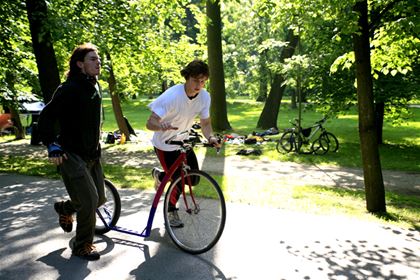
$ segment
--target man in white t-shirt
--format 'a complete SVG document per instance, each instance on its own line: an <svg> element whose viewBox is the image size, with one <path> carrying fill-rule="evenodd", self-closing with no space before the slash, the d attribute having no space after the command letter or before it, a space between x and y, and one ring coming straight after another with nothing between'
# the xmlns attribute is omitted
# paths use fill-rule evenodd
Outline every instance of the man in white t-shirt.
<svg viewBox="0 0 420 280"><path fill-rule="evenodd" d="M209 111L211 99L209 94L204 88L206 82L209 76L209 69L207 64L200 60L194 60L187 65L180 73L185 79L185 83L176 85L167 90L148 106L152 112L147 122L146 127L150 130L154 131L152 142L159 160L163 168L163 172L154 167L152 174L155 180L155 187L156 189L166 173L178 157L180 152L176 150L177 146L165 144L165 141L177 133L190 129L196 116L200 116L200 123L203 135L206 137L209 143L215 146L220 146L218 138L213 135ZM178 217L175 206L173 204L170 218L170 223L172 227L182 227L183 224ZM189 166L193 169L198 169L197 157L192 149L187 155L187 161ZM179 176L179 172L175 172L174 177Z"/></svg>

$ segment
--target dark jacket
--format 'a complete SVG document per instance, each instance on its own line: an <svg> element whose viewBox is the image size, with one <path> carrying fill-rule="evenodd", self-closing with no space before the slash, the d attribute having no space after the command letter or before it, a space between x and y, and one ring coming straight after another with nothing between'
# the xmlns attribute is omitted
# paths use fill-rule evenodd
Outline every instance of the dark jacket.
<svg viewBox="0 0 420 280"><path fill-rule="evenodd" d="M100 146L99 141L100 137L101 115L101 96L99 90L95 88L96 80L89 79L86 75L81 74L74 77L70 77L58 87L54 94L52 99L44 108L41 113L38 123L38 127L43 144L47 146L53 142L58 142L62 147L64 151L72 152L87 160L99 159L100 155Z"/></svg>

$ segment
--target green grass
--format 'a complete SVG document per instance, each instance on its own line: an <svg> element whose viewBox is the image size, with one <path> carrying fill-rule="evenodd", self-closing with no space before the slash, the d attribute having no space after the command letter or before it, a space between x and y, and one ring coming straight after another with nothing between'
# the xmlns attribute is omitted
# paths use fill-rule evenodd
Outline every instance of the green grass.
<svg viewBox="0 0 420 280"><path fill-rule="evenodd" d="M364 190L352 190L319 186L289 186L281 182L258 178L251 181L245 177L214 176L224 190L225 197L230 201L259 205L266 205L286 209L324 214L331 214L348 215L362 219L375 220L379 218L366 212ZM303 163L314 163L318 165L331 165L347 167L361 167L358 128L358 118L355 110L334 119L329 119L325 127L336 135L340 143L340 152L322 156L278 153L275 148L275 142L271 141L258 146L264 153L260 156L249 156L250 159L255 158ZM400 126L394 126L386 121L384 128L384 140L385 144L380 146L381 164L383 169L420 172L418 157L420 153L420 109L411 107L412 119ZM379 217L380 221L397 224L406 227L420 228L420 198L395 193L386 192L387 215ZM228 132L243 135L247 135L254 132L263 104L247 100L229 100L228 104L229 120L233 130ZM45 160L26 155L27 156L1 156L0 161L0 172L9 172L55 178L59 178L55 168ZM106 176L121 188L152 188L153 184L149 169L105 164L104 169ZM135 100L123 104L123 112L135 129L146 131L145 124L150 113L146 106L151 100ZM289 127L288 121L297 117L297 111L289 109L288 104L283 104L279 112L278 125L280 129ZM105 113L104 131L115 131L116 127L110 100L106 98L104 103ZM311 111L303 111L303 126L307 126L323 117L318 113ZM152 147L141 147L131 144L106 146L117 149L123 152L133 149L140 149L147 153L152 153ZM224 156L234 155L239 150L245 148L251 148L255 146L239 146L226 144L222 152ZM198 153L207 153L206 156L215 156L213 150L197 149ZM0 142L11 141L12 137L0 137ZM150 137L151 132L145 132L146 136L141 137ZM274 140L279 139L278 135L270 137Z"/></svg>
<svg viewBox="0 0 420 280"><path fill-rule="evenodd" d="M39 176L58 179L60 177L56 169L49 163L47 159L40 159L29 155L27 156L4 156L0 157L0 172L4 172L13 173L23 174L33 176Z"/></svg>
<svg viewBox="0 0 420 280"><path fill-rule="evenodd" d="M293 153L285 154L280 154L275 150L275 141L281 136L279 135L269 137L272 141L258 147L263 153L259 158L271 160L291 161L301 163L311 163L362 168L358 129L358 113L354 110L327 121L325 127L337 137L341 146L337 153L328 153L322 156L312 155L297 155ZM393 126L390 122L385 122L383 132L384 144L380 146L381 165L383 169L391 170L420 171L420 162L416 156L420 154L420 108L410 108L411 119L400 126ZM247 100L228 100L228 117L233 130L225 133L235 133L241 135L250 135L253 131L262 132L255 128L261 111L263 107L263 103ZM135 130L142 130L151 135L145 128L145 124L150 112L146 105L152 100L142 99L123 103L123 112ZM283 102L279 111L278 124L279 129L290 127L289 121L297 117L298 112L289 108L289 102ZM112 111L112 106L109 98L104 98L105 116L104 131L113 131L117 129L116 123ZM302 126L307 127L322 118L322 114L312 111L304 110L302 114ZM236 154L240 149L254 147L252 146L225 145L225 156Z"/></svg>

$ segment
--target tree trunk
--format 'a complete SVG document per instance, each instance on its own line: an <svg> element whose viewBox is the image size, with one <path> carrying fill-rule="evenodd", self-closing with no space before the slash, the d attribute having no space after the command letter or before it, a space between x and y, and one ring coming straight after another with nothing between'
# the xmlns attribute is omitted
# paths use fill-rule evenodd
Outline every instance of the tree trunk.
<svg viewBox="0 0 420 280"><path fill-rule="evenodd" d="M275 74L268 97L261 114L257 124L257 128L266 129L273 127L277 127L277 122L278 114L285 87L284 85L282 86L284 79L283 75L279 74ZM299 37L294 35L293 30L289 29L287 36L286 41L289 42L288 46L283 49L280 58L280 63L283 63L285 59L293 56L296 47L299 39Z"/></svg>
<svg viewBox="0 0 420 280"><path fill-rule="evenodd" d="M125 120L122 111L120 99L116 91L116 81L115 76L113 70L112 61L109 52L107 52L106 55L109 65L109 76L108 80L109 90L111 97L113 110L116 121L120 132L124 134L126 138L126 142L130 140L130 134Z"/></svg>
<svg viewBox="0 0 420 280"><path fill-rule="evenodd" d="M266 55L264 50L259 56L259 72L260 76L259 83L259 93L257 98L256 101L263 102L267 101L268 83L268 77L266 61Z"/></svg>
<svg viewBox="0 0 420 280"><path fill-rule="evenodd" d="M211 118L213 129L216 131L223 131L231 129L227 115L227 109L226 98L222 52L221 33L221 25L220 4L220 0L206 0L207 26L207 36L208 58L208 62L210 70L210 91L212 99L210 111Z"/></svg>
<svg viewBox="0 0 420 280"><path fill-rule="evenodd" d="M375 103L375 123L377 131L377 138L378 144L382 144L383 142L383 129L384 115L385 105L383 101L381 101Z"/></svg>
<svg viewBox="0 0 420 280"><path fill-rule="evenodd" d="M59 73L51 35L48 23L47 8L45 0L26 0L26 5L32 40L32 43L39 74L39 79L44 101L46 104L50 101L54 92L60 83Z"/></svg>
<svg viewBox="0 0 420 280"><path fill-rule="evenodd" d="M257 128L268 129L273 127L277 127L277 118L279 110L285 87L285 85L281 86L284 81L282 75L275 74L271 88L262 112L258 121Z"/></svg>
<svg viewBox="0 0 420 280"><path fill-rule="evenodd" d="M359 19L358 24L360 29L358 33L353 33L353 39L356 67L357 89L359 117L359 132L361 152L362 157L366 197L367 209L369 212L378 213L386 211L384 186L381 168L375 122L373 88L373 84L371 72L369 35L368 24L368 7L367 0L357 1L353 10L359 14Z"/></svg>
<svg viewBox="0 0 420 280"><path fill-rule="evenodd" d="M11 106L10 109L11 115L13 122L14 126L16 127L15 132L15 139L17 140L21 139L25 139L26 134L25 131L25 130L20 119L19 111L13 106Z"/></svg>

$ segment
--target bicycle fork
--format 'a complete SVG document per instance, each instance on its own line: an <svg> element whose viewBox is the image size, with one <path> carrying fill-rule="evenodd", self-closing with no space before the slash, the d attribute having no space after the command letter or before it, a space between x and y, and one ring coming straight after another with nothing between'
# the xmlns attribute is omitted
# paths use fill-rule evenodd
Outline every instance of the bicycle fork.
<svg viewBox="0 0 420 280"><path fill-rule="evenodd" d="M196 202L193 191L192 184L191 176L187 176L187 184L193 207L193 208L194 209L190 208L187 198L187 195L185 189L186 189L185 178L186 170L182 169L181 172L181 183L183 187L182 188L183 199L185 204L186 212L189 214L198 214L200 210L199 206Z"/></svg>

